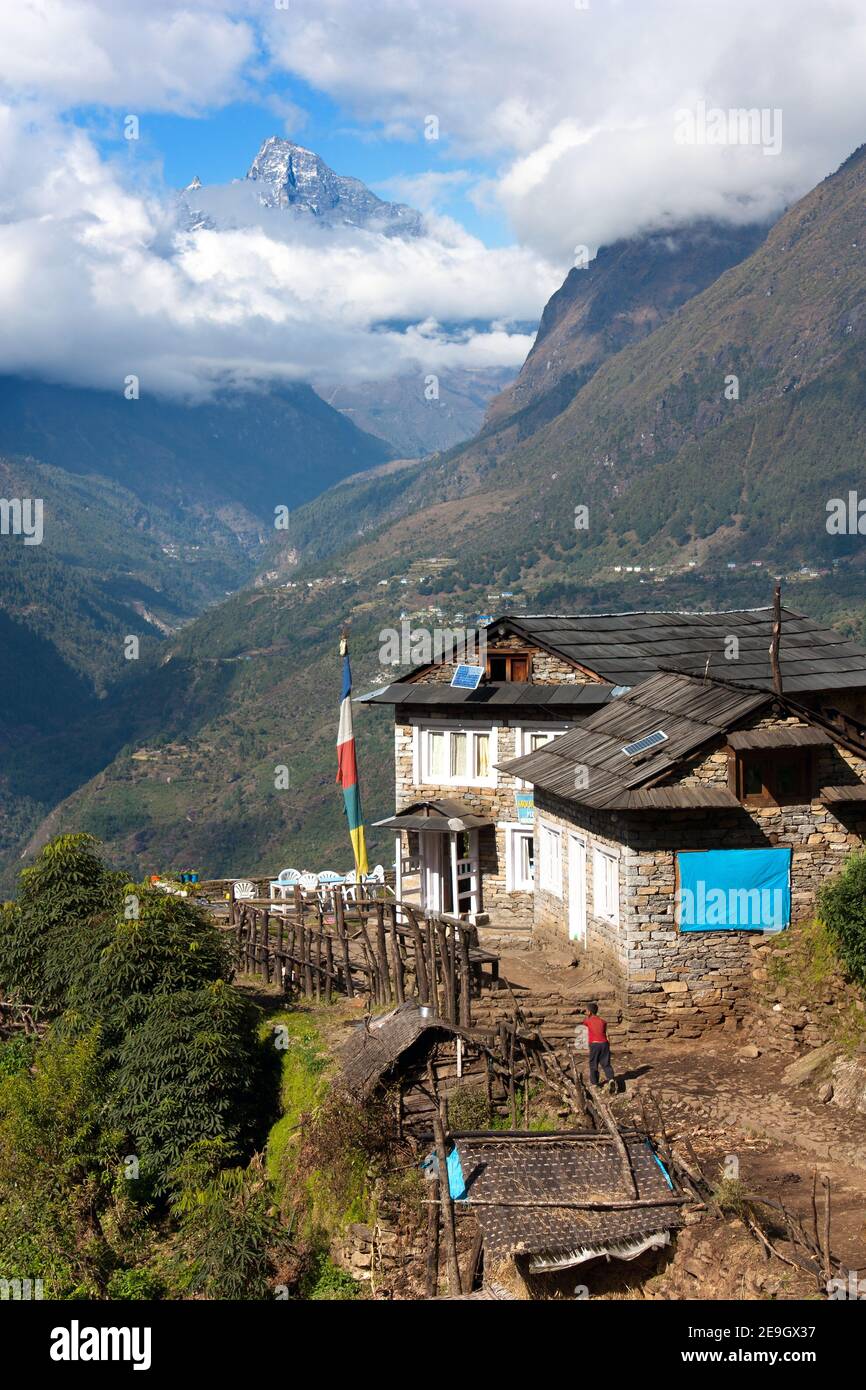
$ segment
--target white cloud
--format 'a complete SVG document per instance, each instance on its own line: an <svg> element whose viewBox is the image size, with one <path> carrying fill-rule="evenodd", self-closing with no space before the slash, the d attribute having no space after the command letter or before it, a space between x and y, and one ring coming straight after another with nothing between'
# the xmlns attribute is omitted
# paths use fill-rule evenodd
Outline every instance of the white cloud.
<svg viewBox="0 0 866 1390"><path fill-rule="evenodd" d="M165 200L126 191L112 168L100 159L86 135L60 124L33 129L24 110L5 108L0 115L0 369L82 384L122 387L125 375L137 374L143 390L199 392L222 380L261 381L279 378L345 380L379 379L415 368L519 364L531 344L526 335L503 327L513 318L532 319L558 281L557 272L532 253L516 247L490 250L445 219L434 219L430 235L404 239L346 227L332 229L257 205L253 188L245 182L210 191L212 204L235 228L178 233ZM477 329L478 321L499 323L487 332Z"/></svg>
<svg viewBox="0 0 866 1390"><path fill-rule="evenodd" d="M655 227L707 216L739 221L772 214L816 183L860 143L866 130L866 8L860 0L725 0L591 0L585 11L564 0L453 0L380 0L359 6L356 0L292 0L291 8L267 22L268 41L277 62L351 108L358 121L400 125L422 140L424 116L435 113L450 154L470 152L499 162L498 178L482 185L486 198L495 190L521 241L566 264L575 244L595 245ZM726 108L781 108L785 139L778 159L748 147L683 147L674 140L676 111L701 101ZM431 166L439 151L431 141Z"/></svg>
<svg viewBox="0 0 866 1390"><path fill-rule="evenodd" d="M532 320L572 259L573 249L706 216L737 221L768 217L820 179L860 142L866 129L866 8L861 0L725 0L591 0L587 10L556 0L293 0L285 10L259 0L154 0L134 8L108 0L21 0L0 14L0 234L0 368L105 384L131 371L161 389L195 390L224 372L241 377L381 377L417 361L519 361L527 343L522 334L477 331L474 320ZM304 118L288 96L274 96L268 78L295 74L336 102L346 122L389 139L416 139L428 166L391 183L394 194L429 209L427 236L410 240L298 226L259 214L244 184L206 192L228 230L175 238L163 193L134 191L61 114L81 104L126 111L200 112L241 95L264 102L295 130ZM713 106L781 108L785 138L777 158L754 147L677 144L676 111L703 101ZM480 207L505 210L520 245L490 251L434 209L457 186ZM436 115L442 139L424 141L424 122Z"/></svg>
<svg viewBox="0 0 866 1390"><path fill-rule="evenodd" d="M146 4L131 5L119 0L15 0L0 7L0 91L8 96L34 97L61 107L82 103L116 105L134 113L140 109L191 112L240 92L243 70L255 55L255 33L249 19L231 14L245 8L226 0L147 0Z"/></svg>

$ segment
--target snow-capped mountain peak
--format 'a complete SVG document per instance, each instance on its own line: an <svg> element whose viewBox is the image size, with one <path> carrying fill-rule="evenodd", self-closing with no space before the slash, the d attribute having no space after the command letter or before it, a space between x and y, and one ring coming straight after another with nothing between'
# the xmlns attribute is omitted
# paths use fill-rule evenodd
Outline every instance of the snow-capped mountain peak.
<svg viewBox="0 0 866 1390"><path fill-rule="evenodd" d="M270 208L291 208L331 223L342 223L362 227L373 226L389 234L418 235L423 229L422 214L405 205L387 202L379 198L358 179L337 174L315 153L285 138L273 136L265 140L252 163L246 177L259 185L258 197L261 204Z"/></svg>

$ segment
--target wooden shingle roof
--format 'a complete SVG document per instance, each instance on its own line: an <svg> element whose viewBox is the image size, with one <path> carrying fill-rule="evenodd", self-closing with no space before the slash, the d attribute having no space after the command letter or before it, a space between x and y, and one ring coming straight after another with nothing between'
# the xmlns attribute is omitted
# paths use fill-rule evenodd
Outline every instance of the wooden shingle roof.
<svg viewBox="0 0 866 1390"><path fill-rule="evenodd" d="M770 690L772 686L769 652L772 621L772 607L715 613L645 612L604 614L550 615L505 614L486 629L488 640L502 631L512 632L596 673L601 680L617 685L633 686L662 667ZM785 692L792 695L808 691L866 687L866 649L810 618L786 608L782 609L780 664ZM737 637L738 658L730 658L730 637Z"/></svg>
<svg viewBox="0 0 866 1390"><path fill-rule="evenodd" d="M682 760L719 737L738 722L770 702L771 695L669 673L659 673L588 717L584 723L533 753L500 765L503 771L526 780L566 800L598 808L615 809L733 806L740 804L725 785L646 787L675 768ZM623 748L659 730L667 737L642 755L629 756Z"/></svg>
<svg viewBox="0 0 866 1390"><path fill-rule="evenodd" d="M433 1015L429 1008L425 1011L414 1001L407 1001L387 1013L354 1026L340 1053L342 1086L359 1099L367 1097L387 1076L400 1059L424 1034L455 1035L461 1031L454 1025Z"/></svg>

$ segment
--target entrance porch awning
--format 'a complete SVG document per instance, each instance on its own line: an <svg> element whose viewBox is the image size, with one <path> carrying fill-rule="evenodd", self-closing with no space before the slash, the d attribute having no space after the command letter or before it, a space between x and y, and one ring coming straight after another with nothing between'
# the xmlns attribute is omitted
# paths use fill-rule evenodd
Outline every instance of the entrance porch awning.
<svg viewBox="0 0 866 1390"><path fill-rule="evenodd" d="M395 830L428 831L450 833L483 828L495 824L492 820L483 818L466 811L459 803L448 800L425 800L414 803L392 816L374 823L375 827Z"/></svg>

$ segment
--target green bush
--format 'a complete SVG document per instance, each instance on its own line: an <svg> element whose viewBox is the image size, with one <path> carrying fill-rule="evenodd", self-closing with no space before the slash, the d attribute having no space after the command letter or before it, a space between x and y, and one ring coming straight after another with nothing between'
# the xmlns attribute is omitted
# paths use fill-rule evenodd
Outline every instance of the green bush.
<svg viewBox="0 0 866 1390"><path fill-rule="evenodd" d="M96 1032L68 1046L50 1038L39 1046L33 1068L20 1070L0 1081L0 1278L41 1277L46 1283L46 1297L98 1297L118 1256L108 1233L123 1230L125 1198L118 1190L122 1156L121 1137L103 1123L105 1075Z"/></svg>
<svg viewBox="0 0 866 1390"><path fill-rule="evenodd" d="M19 899L0 908L0 987L46 1012L63 1007L70 970L70 942L88 929L89 924L118 905L121 878L106 872L93 838L85 834L61 835L43 847L33 865L21 872Z"/></svg>
<svg viewBox="0 0 866 1390"><path fill-rule="evenodd" d="M148 1269L125 1268L116 1270L109 1278L106 1289L106 1297L112 1301L148 1301L161 1298L165 1295L166 1289L164 1281Z"/></svg>
<svg viewBox="0 0 866 1390"><path fill-rule="evenodd" d="M191 1146L201 1139L222 1139L235 1153L249 1148L254 1138L261 1097L256 1084L260 1066L256 1008L221 980L198 990L155 995L117 1047L109 1108L114 1123L129 1135L141 1165L141 1176L157 1192L164 1192L167 1170L175 1166Z"/></svg>
<svg viewBox="0 0 866 1390"><path fill-rule="evenodd" d="M821 890L819 897L819 911L822 919L836 940L843 963L851 979L861 986L866 986L866 853L851 854L841 873Z"/></svg>
<svg viewBox="0 0 866 1390"><path fill-rule="evenodd" d="M180 1226L178 1257L186 1269L181 1277L189 1290L220 1300L255 1300L274 1297L273 1253L284 1242L273 1210L270 1185L260 1158L254 1158L247 1168L217 1168L226 1157L223 1144L205 1142L192 1148L171 1175L174 1186L172 1212Z"/></svg>
<svg viewBox="0 0 866 1390"><path fill-rule="evenodd" d="M300 1282L298 1292L301 1299L309 1301L344 1301L357 1299L362 1296L363 1291L361 1285L348 1273L335 1265L326 1251L318 1249L312 1257L309 1268Z"/></svg>

